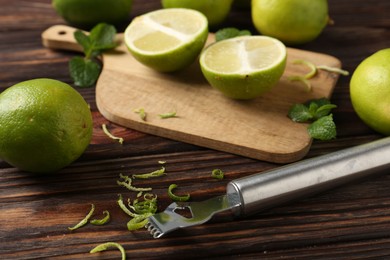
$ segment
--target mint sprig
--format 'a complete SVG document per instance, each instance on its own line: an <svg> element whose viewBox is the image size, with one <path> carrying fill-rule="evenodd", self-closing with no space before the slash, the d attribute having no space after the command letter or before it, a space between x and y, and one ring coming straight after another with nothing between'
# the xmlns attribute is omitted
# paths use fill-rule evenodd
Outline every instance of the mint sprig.
<svg viewBox="0 0 390 260"><path fill-rule="evenodd" d="M288 117L295 122L305 123L308 122L312 123L308 127L308 132L310 136L314 139L325 140L330 140L335 138L337 134L336 126L333 120L333 116L330 111L338 106L332 104L329 100L325 98L314 100L309 101L304 104L294 104L288 113Z"/></svg>
<svg viewBox="0 0 390 260"><path fill-rule="evenodd" d="M99 23L87 34L80 30L76 30L74 33L74 38L83 48L84 57L75 57L70 60L69 65L70 76L71 76L76 86L83 87L91 87L97 80L101 71L101 65L97 58L104 50L115 48L117 45L114 41L116 30L114 26L104 23Z"/></svg>
<svg viewBox="0 0 390 260"><path fill-rule="evenodd" d="M215 37L216 41L219 41L223 40L240 36L251 35L251 32L248 30L240 30L236 28L230 27L226 28L224 28L219 30L215 33Z"/></svg>

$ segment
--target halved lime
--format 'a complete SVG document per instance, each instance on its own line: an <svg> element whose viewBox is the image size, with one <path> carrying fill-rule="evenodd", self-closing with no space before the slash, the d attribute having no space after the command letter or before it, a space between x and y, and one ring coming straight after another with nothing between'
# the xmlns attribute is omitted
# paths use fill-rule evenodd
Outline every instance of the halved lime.
<svg viewBox="0 0 390 260"><path fill-rule="evenodd" d="M285 45L278 40L271 37L263 36L243 36L221 41L215 43L206 48L202 53L200 57L200 63L203 74L210 84L210 85L219 90L227 96L236 99L251 99L257 97L270 90L279 80L285 70L287 53Z"/></svg>
<svg viewBox="0 0 390 260"><path fill-rule="evenodd" d="M159 71L168 72L179 70L189 65L195 61L204 46L208 36L208 24L207 19L203 14L196 10L180 8L170 8L153 11L137 17L132 21L125 31L125 42L132 55L140 62L147 66Z"/></svg>

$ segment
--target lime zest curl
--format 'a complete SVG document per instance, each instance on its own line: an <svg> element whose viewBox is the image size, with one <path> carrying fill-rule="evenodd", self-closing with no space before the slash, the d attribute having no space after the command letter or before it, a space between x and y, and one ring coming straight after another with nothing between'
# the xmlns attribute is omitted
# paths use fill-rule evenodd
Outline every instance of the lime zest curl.
<svg viewBox="0 0 390 260"><path fill-rule="evenodd" d="M91 224L96 225L103 225L107 223L110 219L110 215L109 211L106 210L102 212L104 213L102 214L106 215L101 219L94 219L90 221Z"/></svg>
<svg viewBox="0 0 390 260"><path fill-rule="evenodd" d="M332 72L340 74L344 76L348 76L349 74L349 72L345 70L337 68L324 65L321 65L317 66L317 69L326 70L324 71Z"/></svg>
<svg viewBox="0 0 390 260"><path fill-rule="evenodd" d="M91 250L90 249L90 253L94 253L104 251L111 247L116 247L121 253L121 258L122 260L126 260L126 254L124 249L123 246L118 243L114 242L107 242L102 244L101 244L97 246Z"/></svg>
<svg viewBox="0 0 390 260"><path fill-rule="evenodd" d="M148 214L145 214L135 217L128 222L127 225L128 230L131 231L137 230L145 227L148 222L148 217L154 215L150 213L146 213Z"/></svg>
<svg viewBox="0 0 390 260"><path fill-rule="evenodd" d="M131 178L120 173L120 178L125 180L123 181L117 181L117 184L126 188L131 191L139 192L142 191L150 191L153 189L149 187L148 188L144 188L134 187L132 184L132 178Z"/></svg>
<svg viewBox="0 0 390 260"><path fill-rule="evenodd" d="M68 227L69 230L74 230L79 228L87 224L89 220L93 214L95 209L95 205L93 204L91 204L91 210L89 212L79 223L72 227Z"/></svg>
<svg viewBox="0 0 390 260"><path fill-rule="evenodd" d="M134 179L145 179L159 177L166 174L165 171L165 167L162 167L161 169L153 171L153 172L141 174L133 174L132 177Z"/></svg>
<svg viewBox="0 0 390 260"><path fill-rule="evenodd" d="M139 114L140 118L144 121L146 121L147 115L147 114L144 109L145 108L138 108L140 109L135 109L134 112L138 114Z"/></svg>
<svg viewBox="0 0 390 260"><path fill-rule="evenodd" d="M131 217L133 217L133 218L138 216L137 214L130 211L126 206L123 201L123 198L121 194L119 194L119 198L118 198L117 202L119 206L122 210L125 213Z"/></svg>
<svg viewBox="0 0 390 260"><path fill-rule="evenodd" d="M114 136L115 135L111 134L107 128L106 124L102 124L102 128L104 133L110 138L114 140L119 140L117 141L121 144L123 144L124 140L123 138Z"/></svg>
<svg viewBox="0 0 390 260"><path fill-rule="evenodd" d="M162 120L163 119L173 118L177 117L176 111L172 112L171 112L160 114L159 115Z"/></svg>
<svg viewBox="0 0 390 260"><path fill-rule="evenodd" d="M190 198L190 194L185 195L181 196L180 196L173 194L173 189L177 188L177 185L175 184L171 184L168 188L168 195L173 201L184 202L189 200Z"/></svg>
<svg viewBox="0 0 390 260"><path fill-rule="evenodd" d="M309 83L309 79L313 78L318 72L318 70L324 70L326 71L340 74L344 76L348 76L350 72L338 68L325 65L319 65L317 66L311 62L305 60L300 59L298 60L293 61L293 64L299 64L307 66L310 70L307 74L303 75L293 75L288 77L288 80L293 81L298 81L302 83L306 86L307 91L311 91L312 87L310 81Z"/></svg>
<svg viewBox="0 0 390 260"><path fill-rule="evenodd" d="M298 81L304 84L306 88L306 91L309 92L312 90L312 86L309 80L303 76L295 75L293 75L288 77L288 80L293 81Z"/></svg>
<svg viewBox="0 0 390 260"><path fill-rule="evenodd" d="M123 211L132 218L127 224L128 231L132 231L143 228L148 222L148 217L152 216L157 210L157 195L148 193L144 195L144 200L140 202L137 198L131 205L130 199L128 203L129 208L124 204L123 200L122 195L119 194L118 204ZM130 211L133 210L134 212Z"/></svg>
<svg viewBox="0 0 390 260"><path fill-rule="evenodd" d="M211 175L212 177L220 180L224 178L224 172L220 169L213 169Z"/></svg>
<svg viewBox="0 0 390 260"><path fill-rule="evenodd" d="M317 73L317 67L312 63L308 61L299 59L294 61L293 64L297 64L306 65L311 70L308 73L303 76L306 79L310 79L314 77Z"/></svg>

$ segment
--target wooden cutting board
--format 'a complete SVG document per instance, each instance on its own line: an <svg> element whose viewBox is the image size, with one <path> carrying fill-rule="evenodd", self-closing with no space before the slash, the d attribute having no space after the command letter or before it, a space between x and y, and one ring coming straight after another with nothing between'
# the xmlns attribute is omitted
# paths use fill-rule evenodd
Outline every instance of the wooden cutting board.
<svg viewBox="0 0 390 260"><path fill-rule="evenodd" d="M305 102L310 99L330 97L338 78L338 74L321 71L311 81L313 88L311 92L307 92L301 83L288 81L287 77L291 75L301 75L308 72L308 68L302 65L294 65L293 61L299 59L310 61L317 65L325 65L340 68L342 63L336 58L328 55L296 49L288 48L288 57L286 70L280 81L273 90L259 98L247 101L238 101L227 98L217 91L210 87L204 78L197 63L183 71L175 73L160 73L152 70L142 65L131 56L122 40L124 35L118 34L117 39L121 43L116 49L103 54L103 70L96 86L96 100L98 108L102 115L112 122L140 131L168 138L252 158L273 162L284 163L296 161L305 156L309 149L312 141L307 132L307 124L293 123L286 115L293 104ZM56 25L46 30L42 35L43 44L50 48L72 50L81 50L80 46L76 43L73 37L74 28L61 25ZM160 119L159 114L165 113L176 111L177 117L168 119ZM142 107L147 114L146 122L134 111ZM209 42L213 41L213 35L209 35Z"/></svg>

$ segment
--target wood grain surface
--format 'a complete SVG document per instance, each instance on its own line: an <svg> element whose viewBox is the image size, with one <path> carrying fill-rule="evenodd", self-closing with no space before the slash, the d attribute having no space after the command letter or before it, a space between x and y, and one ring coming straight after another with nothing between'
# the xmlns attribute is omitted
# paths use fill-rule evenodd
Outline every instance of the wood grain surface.
<svg viewBox="0 0 390 260"><path fill-rule="evenodd" d="M94 122L94 129L92 142L84 154L70 166L53 175L34 176L14 168L0 160L0 259L120 259L120 251L112 250L95 254L88 254L92 248L101 243L111 241L120 243L124 246L128 259L272 259L390 259L390 176L387 172L308 198L274 208L245 219L232 219L228 216L222 216L203 225L179 231L161 239L153 239L146 230L128 232L125 225L129 219L118 207L116 201L120 193L126 198L134 196L116 184L120 173L127 174L149 172L160 167L158 160L166 161L167 176L160 179L136 182L140 186L152 186L159 199L159 210L163 210L170 202L166 192L167 186L172 183L178 184L181 192L189 192L193 200L201 200L224 193L226 184L230 180L277 167L282 165L211 149L145 133L110 122L97 110L95 87L83 89L76 88L91 106ZM65 23L54 11L49 0L0 0L0 91L20 81L42 77L54 78L72 84L67 67L70 58L79 54L75 52L50 50L42 45L41 33L50 26ZM390 2L386 0L369 1L357 0L329 0L330 14L335 24L326 28L319 38L310 43L294 47L302 50L328 54L341 60L344 69L352 72L363 59L378 50L390 47ZM313 157L374 140L383 137L364 125L354 112L349 97L349 77L340 77L332 95L332 102L338 106L333 113L338 129L338 138L331 141L314 141L306 157ZM104 226L89 225L74 231L68 231L68 227L74 225L88 213L92 202L96 207L95 218L101 218L103 210L110 210L112 220ZM250 11L234 8L224 26L232 26L254 30L250 20ZM131 17L160 7L160 0L135 0ZM104 122L112 133L125 139L123 146L108 138L100 128ZM218 181L210 177L211 169L220 168L225 172L225 179Z"/></svg>
<svg viewBox="0 0 390 260"><path fill-rule="evenodd" d="M116 40L120 45L113 50L103 53L103 70L96 84L96 101L99 112L110 121L139 131L251 158L280 163L294 162L305 156L309 149L312 141L307 132L307 125L294 123L287 115L290 108L295 104L318 98L330 97L340 75L320 70L310 82L313 86L311 92L301 83L292 82L287 78L293 75L305 75L309 68L293 64L297 60L304 60L331 67L340 68L341 64L337 58L323 54L291 48L287 49L287 63L285 71L280 80L272 90L258 98L247 101L240 101L227 98L209 85L202 75L198 61L182 71L173 73L159 73L144 66L132 57L123 40L123 34L119 34ZM47 47L55 49L79 50L73 36L74 28L56 24L44 31L42 35L43 44ZM158 114L177 111L177 118L170 120L161 120ZM133 111L141 108L145 109L147 114L146 121ZM214 35L210 34L208 44L216 41Z"/></svg>

